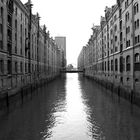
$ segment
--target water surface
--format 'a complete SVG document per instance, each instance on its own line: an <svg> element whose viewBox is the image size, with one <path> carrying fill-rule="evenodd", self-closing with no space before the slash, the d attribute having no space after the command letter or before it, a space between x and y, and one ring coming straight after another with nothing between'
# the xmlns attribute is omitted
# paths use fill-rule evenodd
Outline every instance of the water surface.
<svg viewBox="0 0 140 140"><path fill-rule="evenodd" d="M58 79L39 89L34 93L35 95L32 100L24 102L24 104L20 106L13 111L9 113L4 115L0 120L0 140L140 140L140 110L137 106L132 106L130 103L123 99L119 99L116 95L106 90L91 80L84 78L82 75L78 76L78 74L67 74L66 76L62 76Z"/></svg>

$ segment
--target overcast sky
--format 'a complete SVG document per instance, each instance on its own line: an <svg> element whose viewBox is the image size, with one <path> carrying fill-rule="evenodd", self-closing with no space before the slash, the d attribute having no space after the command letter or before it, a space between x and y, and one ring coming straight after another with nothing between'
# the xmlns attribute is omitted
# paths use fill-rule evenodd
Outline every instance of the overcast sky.
<svg viewBox="0 0 140 140"><path fill-rule="evenodd" d="M50 32L51 37L60 36L66 36L67 42L67 64L71 63L75 65L77 64L77 58L79 54L82 47L87 44L88 40L89 39L92 32L91 28L92 28L93 24L98 25L100 22L100 16L104 16L104 12L105 6L111 6L115 4L116 4L116 0L32 0L33 5L33 13L34 13L38 12L41 18L41 25L45 24ZM26 0L20 0L24 3L28 1Z"/></svg>

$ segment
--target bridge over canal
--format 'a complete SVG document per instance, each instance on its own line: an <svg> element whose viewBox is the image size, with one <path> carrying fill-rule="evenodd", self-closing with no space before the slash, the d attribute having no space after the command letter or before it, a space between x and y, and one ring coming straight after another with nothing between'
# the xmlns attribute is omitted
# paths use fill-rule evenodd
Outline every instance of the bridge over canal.
<svg viewBox="0 0 140 140"><path fill-rule="evenodd" d="M62 70L61 73L84 73L84 70L72 69L74 70Z"/></svg>

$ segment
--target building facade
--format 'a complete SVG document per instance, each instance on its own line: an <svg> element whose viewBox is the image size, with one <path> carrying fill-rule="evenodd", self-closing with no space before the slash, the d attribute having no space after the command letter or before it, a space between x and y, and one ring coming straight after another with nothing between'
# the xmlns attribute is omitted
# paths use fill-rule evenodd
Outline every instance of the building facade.
<svg viewBox="0 0 140 140"><path fill-rule="evenodd" d="M32 5L30 0L24 5L20 0L0 0L0 94L8 93L8 97L9 96L16 93L21 90L21 88L31 85L37 84L44 80L48 80L53 78L59 75L62 68L61 60L62 54L59 52L63 50L55 43L55 40L51 38L49 32L46 31L46 26L40 26L40 18L38 13L35 15L32 14Z"/></svg>
<svg viewBox="0 0 140 140"><path fill-rule="evenodd" d="M105 16L101 17L101 21L99 26L92 27L93 33L86 46L82 48L81 52L78 58L78 69L85 69L85 75L92 77L105 83L113 84L114 88L116 87L120 87L127 91L128 95L129 94L135 93L135 96L139 98L140 96L140 22L139 24L140 16L140 0L117 0L117 4L113 5L111 8L107 7L105 9Z"/></svg>

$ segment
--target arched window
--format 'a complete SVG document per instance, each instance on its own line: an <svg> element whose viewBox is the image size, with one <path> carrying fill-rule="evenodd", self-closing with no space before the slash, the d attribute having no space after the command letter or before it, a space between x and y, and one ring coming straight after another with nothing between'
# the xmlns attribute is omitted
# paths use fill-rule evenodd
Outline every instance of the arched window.
<svg viewBox="0 0 140 140"><path fill-rule="evenodd" d="M120 60L120 72L123 72L123 66L124 62L123 61L123 57L121 55L119 62Z"/></svg>
<svg viewBox="0 0 140 140"><path fill-rule="evenodd" d="M128 11L125 15L125 18L126 22L129 21L129 13Z"/></svg>
<svg viewBox="0 0 140 140"><path fill-rule="evenodd" d="M106 60L105 62L105 72L106 70Z"/></svg>
<svg viewBox="0 0 140 140"><path fill-rule="evenodd" d="M12 72L12 66L11 68L12 64L11 60L8 60L7 63L7 68L8 74L11 74Z"/></svg>
<svg viewBox="0 0 140 140"><path fill-rule="evenodd" d="M126 58L126 71L130 71L130 65L131 67L130 62L130 58L129 54Z"/></svg>
<svg viewBox="0 0 140 140"><path fill-rule="evenodd" d="M15 64L15 71L17 74L18 70L17 67L18 69L17 63L16 61Z"/></svg>
<svg viewBox="0 0 140 140"><path fill-rule="evenodd" d="M112 72L114 67L113 64L113 60L111 60L111 70Z"/></svg>
<svg viewBox="0 0 140 140"><path fill-rule="evenodd" d="M115 71L118 71L118 59L115 59Z"/></svg>
<svg viewBox="0 0 140 140"><path fill-rule="evenodd" d="M135 54L134 69L136 71L140 71L140 54L138 53Z"/></svg>
<svg viewBox="0 0 140 140"><path fill-rule="evenodd" d="M137 28L139 28L139 18L137 21Z"/></svg>
<svg viewBox="0 0 140 140"><path fill-rule="evenodd" d="M108 73L110 70L110 61L108 61Z"/></svg>
<svg viewBox="0 0 140 140"><path fill-rule="evenodd" d="M135 63L140 63L140 57L139 53L136 53L135 56Z"/></svg>
<svg viewBox="0 0 140 140"><path fill-rule="evenodd" d="M137 2L134 4L134 14L137 14L139 11L139 6Z"/></svg>

